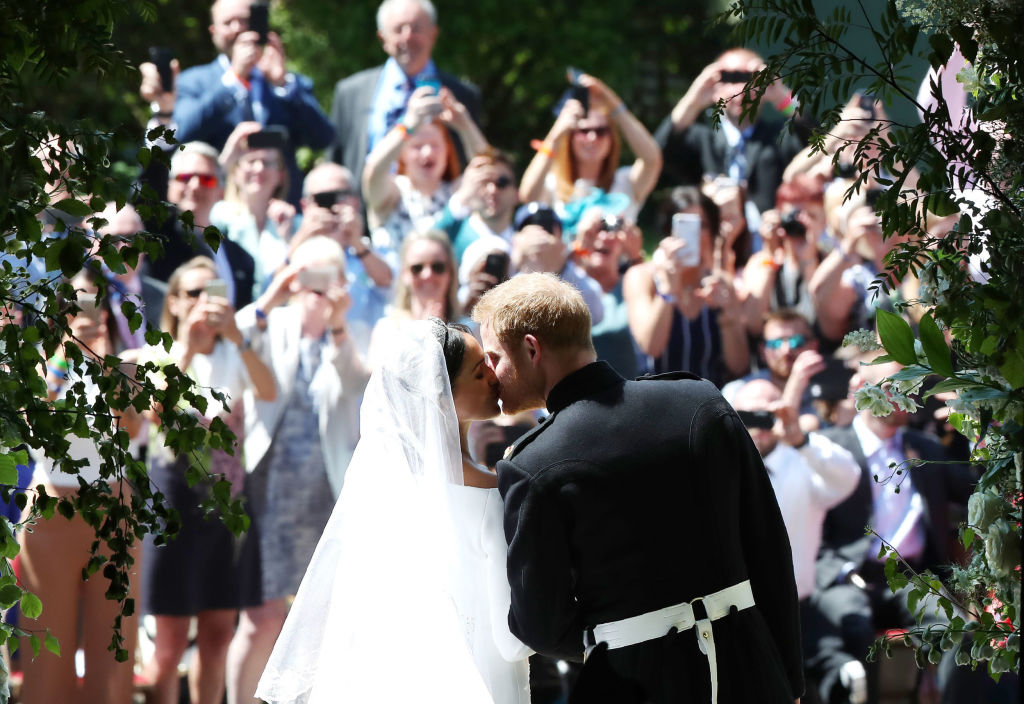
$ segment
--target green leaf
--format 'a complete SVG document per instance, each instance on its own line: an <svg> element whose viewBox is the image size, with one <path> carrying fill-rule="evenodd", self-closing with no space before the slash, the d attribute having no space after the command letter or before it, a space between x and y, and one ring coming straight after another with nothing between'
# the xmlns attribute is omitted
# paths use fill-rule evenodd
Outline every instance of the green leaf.
<svg viewBox="0 0 1024 704"><path fill-rule="evenodd" d="M943 334L930 314L925 314L919 324L919 330L922 346L929 363L934 371L941 376L950 377L954 376L954 371L951 360L951 353Z"/></svg>
<svg viewBox="0 0 1024 704"><path fill-rule="evenodd" d="M30 634L29 639L30 645L33 652L33 658L38 657L41 649L41 643L39 638L34 634Z"/></svg>
<svg viewBox="0 0 1024 704"><path fill-rule="evenodd" d="M15 584L8 584L0 589L0 606L5 610L18 603L22 596L24 590Z"/></svg>
<svg viewBox="0 0 1024 704"><path fill-rule="evenodd" d="M46 649L55 655L60 656L61 654L61 649L57 638L47 631L44 643Z"/></svg>
<svg viewBox="0 0 1024 704"><path fill-rule="evenodd" d="M22 596L20 602L20 609L22 614L27 618L34 619L38 619L42 612L43 606L39 598L35 595L29 592L25 592Z"/></svg>
<svg viewBox="0 0 1024 704"><path fill-rule="evenodd" d="M1010 384L1012 388L1018 389L1024 386L1024 356L1020 350L1009 350L1006 355L1004 363L999 368L1000 372L1003 376Z"/></svg>
<svg viewBox="0 0 1024 704"><path fill-rule="evenodd" d="M17 463L13 455L6 453L0 454L0 484L16 486L18 482L18 476Z"/></svg>
<svg viewBox="0 0 1024 704"><path fill-rule="evenodd" d="M878 334L885 349L896 361L904 365L912 365L918 361L914 349L914 337L909 325L902 317L879 308L876 312L876 323Z"/></svg>
<svg viewBox="0 0 1024 704"><path fill-rule="evenodd" d="M53 207L75 217L84 217L89 215L93 212L89 205L73 198L65 198L53 204Z"/></svg>

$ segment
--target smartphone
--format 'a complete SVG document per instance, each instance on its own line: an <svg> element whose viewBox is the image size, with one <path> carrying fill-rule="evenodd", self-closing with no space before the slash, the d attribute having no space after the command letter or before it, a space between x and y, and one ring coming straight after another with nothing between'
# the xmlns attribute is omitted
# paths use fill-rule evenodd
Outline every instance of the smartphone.
<svg viewBox="0 0 1024 704"><path fill-rule="evenodd" d="M329 286L337 280L338 271L336 267L328 265L314 265L306 268L300 271L297 276L297 281L301 287L310 290L320 292L326 291Z"/></svg>
<svg viewBox="0 0 1024 704"><path fill-rule="evenodd" d="M211 279L206 284L204 288L208 298L227 298L227 285L225 281L221 279Z"/></svg>
<svg viewBox="0 0 1024 704"><path fill-rule="evenodd" d="M483 271L485 273L495 277L499 283L507 279L510 259L508 254L501 252L494 252L487 255Z"/></svg>
<svg viewBox="0 0 1024 704"><path fill-rule="evenodd" d="M747 71L721 71L720 76L720 83L727 84L735 83L738 84L746 84L752 77L754 73Z"/></svg>
<svg viewBox="0 0 1024 704"><path fill-rule="evenodd" d="M438 76L434 75L430 75L424 76L422 75L416 79L415 84L416 88L425 86L432 89L432 95L439 95L442 85L442 84Z"/></svg>
<svg viewBox="0 0 1024 704"><path fill-rule="evenodd" d="M748 430L757 429L769 430L774 426L775 420L774 414L770 411L765 410L757 411L744 411L740 410L737 414Z"/></svg>
<svg viewBox="0 0 1024 704"><path fill-rule="evenodd" d="M265 126L261 131L250 134L247 138L247 144L249 149L266 149L270 148L274 149L283 150L288 140L288 134L287 129L282 126L274 125L269 126Z"/></svg>
<svg viewBox="0 0 1024 704"><path fill-rule="evenodd" d="M686 243L685 247L677 253L677 259L682 266L689 267L695 267L700 264L701 256L701 215L689 213L675 213L672 217L672 236L681 239Z"/></svg>
<svg viewBox="0 0 1024 704"><path fill-rule="evenodd" d="M825 359L825 368L811 377L808 383L808 391L811 398L827 401L833 401L845 399L849 394L849 382L854 373L853 369L849 368L841 359L831 357Z"/></svg>
<svg viewBox="0 0 1024 704"><path fill-rule="evenodd" d="M98 325L101 321L103 308L101 303L97 298L97 294L78 291L78 296L76 301L80 309L78 315L89 319Z"/></svg>
<svg viewBox="0 0 1024 704"><path fill-rule="evenodd" d="M780 224L786 235L793 237L806 237L806 227L799 219L800 209L795 208L790 210L781 217Z"/></svg>
<svg viewBox="0 0 1024 704"><path fill-rule="evenodd" d="M589 113L589 89L583 86L577 84L573 84L570 89L571 94L570 97L580 102L583 108L584 114Z"/></svg>
<svg viewBox="0 0 1024 704"><path fill-rule="evenodd" d="M262 2L255 2L250 5L249 27L249 31L257 32L259 36L258 43L261 45L266 45L268 40L269 26L269 4Z"/></svg>
<svg viewBox="0 0 1024 704"><path fill-rule="evenodd" d="M174 57L173 50L167 47L151 46L149 50L150 61L156 66L161 82L161 88L163 92L172 92L174 89L174 78L171 66L171 62Z"/></svg>

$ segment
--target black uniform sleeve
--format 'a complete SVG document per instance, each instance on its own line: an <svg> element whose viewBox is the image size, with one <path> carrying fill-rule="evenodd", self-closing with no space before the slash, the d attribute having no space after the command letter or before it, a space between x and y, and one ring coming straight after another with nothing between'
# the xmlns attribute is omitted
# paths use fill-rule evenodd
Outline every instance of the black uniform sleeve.
<svg viewBox="0 0 1024 704"><path fill-rule="evenodd" d="M568 533L558 510L556 488L546 483L543 471L532 477L510 461L501 461L498 467L499 489L505 504L504 530L509 545L507 562L511 596L509 623L511 632L536 651L545 655L576 660L581 660L583 651L581 618L577 604L572 594L573 583Z"/></svg>
<svg viewBox="0 0 1024 704"><path fill-rule="evenodd" d="M716 405L717 422L701 424L707 429L700 441L709 467L736 467L739 473L740 491L740 539L756 606L766 622L782 660L794 700L804 694L803 662L798 599L789 537L769 477L762 460L748 433L736 414Z"/></svg>

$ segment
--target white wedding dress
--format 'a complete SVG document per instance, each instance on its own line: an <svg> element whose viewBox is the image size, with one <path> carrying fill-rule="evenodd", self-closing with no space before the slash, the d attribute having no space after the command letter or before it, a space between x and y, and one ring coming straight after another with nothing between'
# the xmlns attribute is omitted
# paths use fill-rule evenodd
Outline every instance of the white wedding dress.
<svg viewBox="0 0 1024 704"><path fill-rule="evenodd" d="M442 702L457 704L529 704L527 656L532 652L509 632L507 622L510 594L505 567L506 546L502 525L502 504L497 491L463 486L457 419L441 348L432 335L429 323L416 323L385 352L366 389L361 414L361 436L335 508L309 566L255 695L270 704Z"/></svg>

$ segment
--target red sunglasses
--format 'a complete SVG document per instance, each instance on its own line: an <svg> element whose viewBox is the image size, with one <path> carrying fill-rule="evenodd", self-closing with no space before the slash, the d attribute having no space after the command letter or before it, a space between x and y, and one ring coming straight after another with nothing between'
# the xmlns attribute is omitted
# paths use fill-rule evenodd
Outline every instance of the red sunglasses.
<svg viewBox="0 0 1024 704"><path fill-rule="evenodd" d="M203 188L215 188L218 184L218 180L216 176L211 174L191 173L178 173L173 178L180 183L185 184L190 183L193 178L199 179L199 185Z"/></svg>

